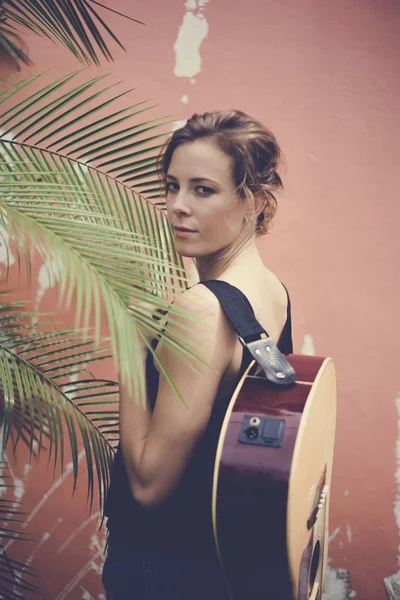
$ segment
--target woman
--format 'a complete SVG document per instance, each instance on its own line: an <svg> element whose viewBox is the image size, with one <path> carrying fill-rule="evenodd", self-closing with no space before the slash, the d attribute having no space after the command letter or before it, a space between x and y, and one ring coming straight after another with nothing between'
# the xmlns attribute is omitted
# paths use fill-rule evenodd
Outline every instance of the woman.
<svg viewBox="0 0 400 600"><path fill-rule="evenodd" d="M108 600L226 600L229 596L215 553L210 512L210 499L213 464L219 429L229 400L241 375L250 362L251 356L243 347L214 294L205 285L197 284L184 292L174 303L193 318L176 317L167 325L169 334L185 332L187 343L203 361L184 362L160 342L156 351L186 401L184 405L163 376L157 372L151 354L147 356L146 371L148 392L147 407L136 401L122 387L120 397L120 446L115 460L106 508L109 529L108 552L102 577ZM257 318L285 354L291 352L290 304L286 290L277 277L264 266L256 247L256 236L267 233L276 208L276 192L283 186L279 174L280 150L274 136L261 124L240 111L222 111L194 116L180 129L173 134L163 153L161 170L166 192L167 213L178 254L195 259L200 281L222 280L241 290L250 302Z"/></svg>

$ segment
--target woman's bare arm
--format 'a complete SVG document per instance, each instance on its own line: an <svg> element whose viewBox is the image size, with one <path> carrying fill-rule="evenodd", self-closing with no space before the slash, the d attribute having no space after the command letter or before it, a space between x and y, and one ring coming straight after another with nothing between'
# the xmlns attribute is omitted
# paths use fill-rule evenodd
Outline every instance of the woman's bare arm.
<svg viewBox="0 0 400 600"><path fill-rule="evenodd" d="M203 286L197 286L183 293L175 302L176 306L194 314L195 319L188 321L181 317L176 318L173 323L168 325L170 335L183 332L182 326L186 326L185 333L187 347L204 360L207 365L193 359L189 359L192 368L165 345L160 346L159 356L178 388L186 404L184 405L163 375L160 375L156 406L154 413L127 393L122 385L120 392L120 430L122 451L132 491L136 499L144 505L149 506L162 502L176 486L195 446L206 428L221 379L231 360L236 341L236 336L223 313L215 296Z"/></svg>

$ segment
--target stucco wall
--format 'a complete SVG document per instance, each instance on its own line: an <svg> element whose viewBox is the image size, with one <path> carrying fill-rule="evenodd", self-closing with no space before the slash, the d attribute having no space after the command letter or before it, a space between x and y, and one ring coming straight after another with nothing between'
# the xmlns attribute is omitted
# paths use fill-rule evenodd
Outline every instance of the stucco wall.
<svg viewBox="0 0 400 600"><path fill-rule="evenodd" d="M286 158L285 188L272 234L260 244L264 260L288 286L292 296L296 351L333 356L337 365L339 388L339 409L331 511L330 567L349 569L354 596L363 600L385 600L382 578L397 571L400 518L400 456L395 444L400 444L399 355L399 245L400 216L398 187L400 116L399 106L400 4L392 0L335 0L283 0L218 0L175 0L131 3L127 0L113 0L113 7L147 23L143 27L110 14L109 21L128 51L115 50L116 63L102 70L115 72L114 80L122 79L125 88L140 86L133 94L136 100L154 97L157 103L153 116L171 115L178 121L200 111L231 107L242 109L265 122L278 136ZM88 517L83 488L72 501L70 476L55 481L45 462L27 467L28 459L21 450L15 464L9 455L14 477L18 479L23 511L28 511L27 529L37 540L21 558L40 570L38 582L49 599L103 599L99 578L105 532L97 532L95 516ZM37 70L53 69L46 77L53 78L76 68L73 58L46 41L27 35L26 41ZM21 296L38 297L40 264L35 265L33 289L21 288ZM55 290L48 286L40 296L40 307L46 309L54 303Z"/></svg>

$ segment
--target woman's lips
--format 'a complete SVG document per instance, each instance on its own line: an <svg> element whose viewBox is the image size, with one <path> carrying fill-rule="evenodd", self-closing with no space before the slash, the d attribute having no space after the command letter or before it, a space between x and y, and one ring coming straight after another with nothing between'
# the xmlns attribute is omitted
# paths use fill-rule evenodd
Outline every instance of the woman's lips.
<svg viewBox="0 0 400 600"><path fill-rule="evenodd" d="M174 230L176 237L182 238L186 238L191 236L191 235L195 233L195 231L194 230L190 230L186 228L174 227Z"/></svg>

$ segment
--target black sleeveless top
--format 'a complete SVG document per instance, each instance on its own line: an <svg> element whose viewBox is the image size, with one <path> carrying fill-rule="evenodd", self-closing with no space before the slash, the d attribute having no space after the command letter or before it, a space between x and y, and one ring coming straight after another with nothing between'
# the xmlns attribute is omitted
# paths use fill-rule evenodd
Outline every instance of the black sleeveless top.
<svg viewBox="0 0 400 600"><path fill-rule="evenodd" d="M108 544L122 546L134 551L167 553L178 557L217 560L212 528L211 507L211 495L215 455L222 423L231 398L230 394L212 408L208 425L196 448L176 489L168 499L156 507L144 507L135 500L130 487L120 445L115 456L111 474L111 482L108 492L105 507L105 516L107 516ZM159 374L154 365L153 356L149 351L146 362L146 376L148 400L152 411L154 409L158 388ZM290 299L288 294L287 319L278 343L279 350L285 354L293 353L292 340ZM237 378L237 384L253 358L244 346L242 362ZM157 344L157 339L152 342L153 349Z"/></svg>

